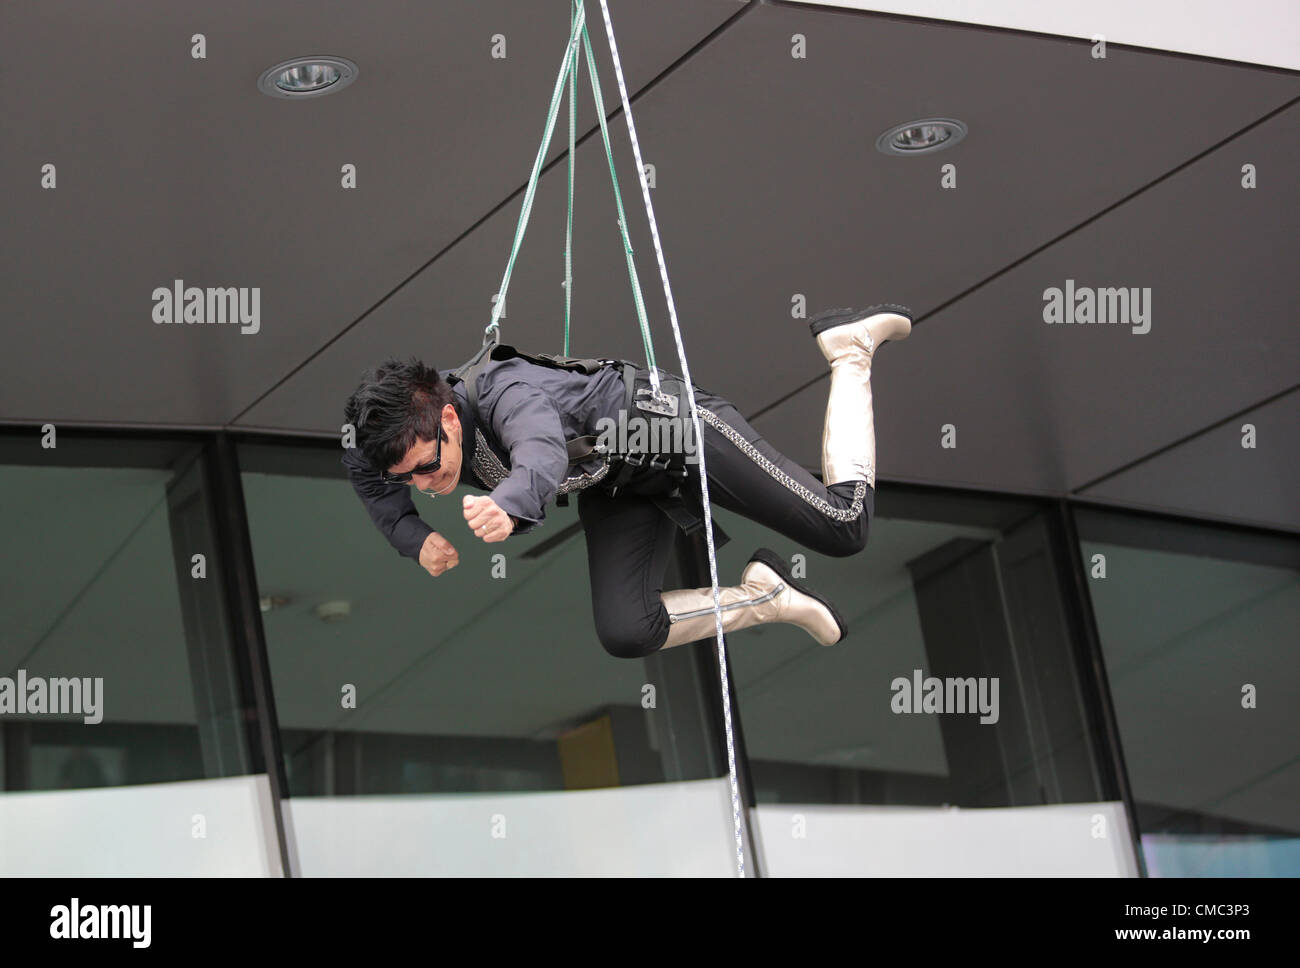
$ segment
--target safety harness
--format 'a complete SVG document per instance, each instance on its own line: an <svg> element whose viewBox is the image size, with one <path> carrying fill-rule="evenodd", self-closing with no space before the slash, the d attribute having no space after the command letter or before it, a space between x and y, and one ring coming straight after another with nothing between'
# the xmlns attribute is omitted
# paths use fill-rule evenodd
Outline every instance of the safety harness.
<svg viewBox="0 0 1300 968"><path fill-rule="evenodd" d="M598 455L611 467L597 485L612 497L622 493L650 498L685 534L691 534L703 527L703 516L697 488L690 487L685 448L636 449L612 447L594 434L565 441L570 468ZM484 345L471 359L448 375L448 383L464 383L471 411L478 417L478 378L490 363L519 358L532 364L591 376L608 367L619 369L624 385L623 413L630 416L638 409L660 421L676 422L677 426L651 439L685 441L690 421L688 398L680 378L660 372L657 397L645 371L629 360L572 357L556 354L530 354L492 340ZM715 521L713 528L717 545L723 544L729 539ZM556 506L568 507L568 493L557 495Z"/></svg>

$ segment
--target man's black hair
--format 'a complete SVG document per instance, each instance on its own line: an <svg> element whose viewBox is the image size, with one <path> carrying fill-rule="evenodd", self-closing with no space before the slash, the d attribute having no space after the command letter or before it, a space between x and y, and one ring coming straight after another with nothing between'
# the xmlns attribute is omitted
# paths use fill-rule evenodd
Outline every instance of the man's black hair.
<svg viewBox="0 0 1300 968"><path fill-rule="evenodd" d="M409 449L419 441L433 441L436 433L446 445L450 440L440 426L443 407L454 402L451 386L435 370L413 357L406 361L389 359L364 374L362 381L345 404L345 418L356 430L356 444L373 467L382 471L401 463Z"/></svg>

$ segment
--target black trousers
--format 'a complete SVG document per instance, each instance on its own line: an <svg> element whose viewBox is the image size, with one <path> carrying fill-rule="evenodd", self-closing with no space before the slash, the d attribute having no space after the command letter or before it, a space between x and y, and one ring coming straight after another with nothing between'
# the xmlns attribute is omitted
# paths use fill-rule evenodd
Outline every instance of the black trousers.
<svg viewBox="0 0 1300 968"><path fill-rule="evenodd" d="M766 442L729 401L696 387L696 402L701 411L701 424L711 503L746 517L818 553L844 558L865 548L874 507L874 489L864 482L844 482L827 488L809 472ZM619 658L640 658L660 649L668 636L668 615L661 598L666 570L679 528L651 499L622 493L612 496L598 485L579 492L578 512L586 537L595 627L604 650ZM690 486L698 489L699 464L689 464ZM720 583L727 586L739 579L719 576Z"/></svg>

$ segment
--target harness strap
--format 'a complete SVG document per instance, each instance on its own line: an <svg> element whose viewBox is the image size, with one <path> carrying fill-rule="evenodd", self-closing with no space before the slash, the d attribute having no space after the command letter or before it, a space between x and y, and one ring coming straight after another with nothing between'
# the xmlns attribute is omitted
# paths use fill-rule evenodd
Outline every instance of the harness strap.
<svg viewBox="0 0 1300 968"><path fill-rule="evenodd" d="M599 437L595 435L586 435L566 442L569 463L578 463L586 459L596 452L596 446L599 442Z"/></svg>
<svg viewBox="0 0 1300 968"><path fill-rule="evenodd" d="M477 414L477 378L492 360L492 353L499 344L493 340L485 340L484 344L471 359L450 373L448 383L454 386L457 381L465 384L471 411Z"/></svg>
<svg viewBox="0 0 1300 968"><path fill-rule="evenodd" d="M489 341L472 358L449 375L449 383L461 382L465 383L471 409L476 413L478 408L478 377L490 363L516 358L521 358L531 363L554 369L560 369L591 375L610 365L627 365L624 361L616 360L571 357L554 354L530 354L522 352L510 345Z"/></svg>
<svg viewBox="0 0 1300 968"><path fill-rule="evenodd" d="M650 496L650 500L686 534L693 534L703 527L702 507L693 487L682 488L689 480L683 455L657 455L635 453L609 455L616 463L616 469L602 483L613 497L645 468L651 467L680 479L670 492ZM624 385L623 412L633 413L638 374L644 372L633 362L622 360L576 358L553 354L526 354L509 345L490 342L464 364L449 375L449 383L464 382L471 409L477 414L477 379L490 363L518 357L543 366L591 374L614 364L621 368ZM565 442L569 464L580 463L596 452L599 436L586 435ZM712 526L717 548L731 539L715 521ZM679 405L679 419L685 419L686 395L676 391ZM568 494L557 497L557 506L568 506ZM678 381L670 380L667 385L672 388Z"/></svg>
<svg viewBox="0 0 1300 968"><path fill-rule="evenodd" d="M690 535L701 529L703 523L702 519L689 508L679 494L655 497L651 499L685 534Z"/></svg>

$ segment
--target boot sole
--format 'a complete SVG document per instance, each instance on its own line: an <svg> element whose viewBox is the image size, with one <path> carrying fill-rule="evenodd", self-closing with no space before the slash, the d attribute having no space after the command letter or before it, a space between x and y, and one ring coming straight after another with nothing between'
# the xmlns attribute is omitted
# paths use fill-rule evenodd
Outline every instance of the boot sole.
<svg viewBox="0 0 1300 968"><path fill-rule="evenodd" d="M809 321L810 330L814 337L827 330L838 326L850 324L880 313L894 313L906 317L910 323L915 322L909 308L893 304L879 304L860 311L849 308L832 309L819 314Z"/></svg>
<svg viewBox="0 0 1300 968"><path fill-rule="evenodd" d="M847 637L848 631L847 625L833 603L807 585L793 578L785 561L769 549L761 548L752 555L749 561L762 563L780 575L783 581L798 591L818 601L830 611L840 630L840 637L832 645L840 643Z"/></svg>

